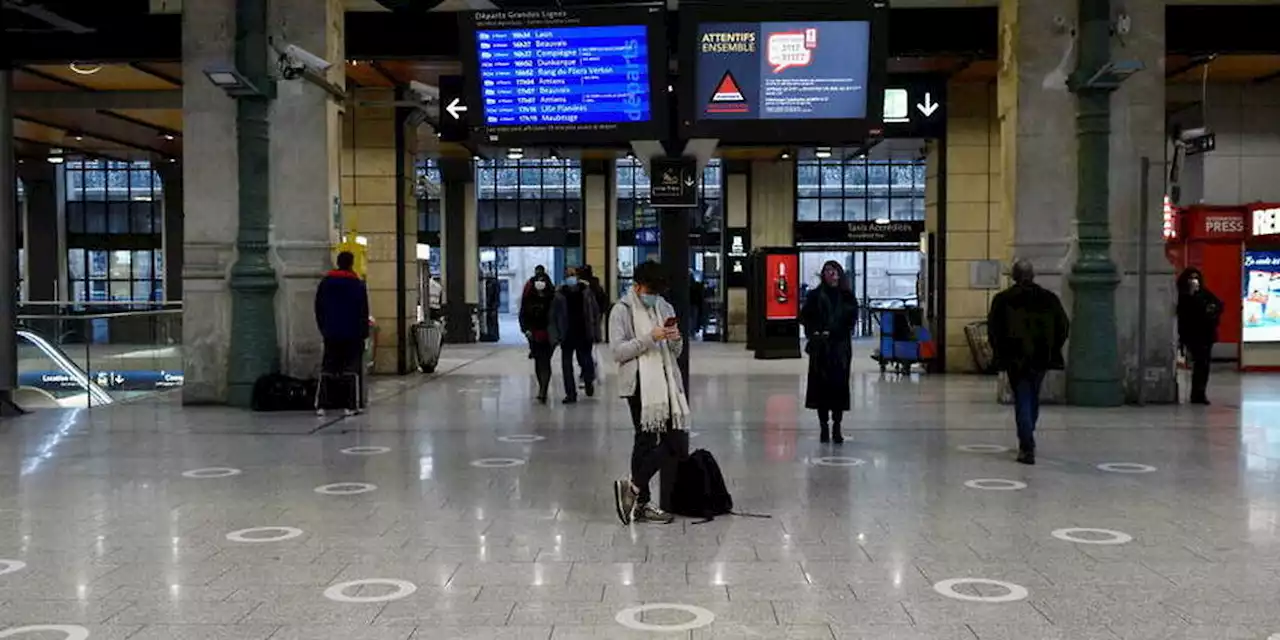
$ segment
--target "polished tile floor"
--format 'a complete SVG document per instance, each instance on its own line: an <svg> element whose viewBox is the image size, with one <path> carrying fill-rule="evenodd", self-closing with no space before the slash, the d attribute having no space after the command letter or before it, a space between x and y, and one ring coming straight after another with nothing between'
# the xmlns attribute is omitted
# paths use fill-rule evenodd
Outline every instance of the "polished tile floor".
<svg viewBox="0 0 1280 640"><path fill-rule="evenodd" d="M354 419L261 415L159 402L88 411L48 412L0 424L0 637L24 640L350 640L643 638L761 638L895 640L1267 640L1280 624L1280 377L1217 375L1213 408L1045 409L1039 466L1024 468L991 447L1012 445L1009 411L993 403L992 380L967 376L883 378L859 357L849 443L838 449L817 444L813 418L802 410L803 361L751 362L738 347L699 344L694 353L695 444L718 455L740 510L772 514L773 519L721 518L710 524L622 527L613 516L608 482L624 472L632 438L622 402L608 395L570 407L534 405L529 363L515 347L451 349L433 381L380 381L373 411Z"/></svg>

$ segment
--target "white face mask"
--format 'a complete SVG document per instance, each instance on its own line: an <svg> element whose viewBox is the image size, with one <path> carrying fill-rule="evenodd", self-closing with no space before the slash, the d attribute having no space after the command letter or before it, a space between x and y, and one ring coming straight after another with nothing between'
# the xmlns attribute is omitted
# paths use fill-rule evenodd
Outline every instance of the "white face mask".
<svg viewBox="0 0 1280 640"><path fill-rule="evenodd" d="M539 280L534 282L534 286L535 290L540 291L545 290L546 286L546 281Z"/></svg>

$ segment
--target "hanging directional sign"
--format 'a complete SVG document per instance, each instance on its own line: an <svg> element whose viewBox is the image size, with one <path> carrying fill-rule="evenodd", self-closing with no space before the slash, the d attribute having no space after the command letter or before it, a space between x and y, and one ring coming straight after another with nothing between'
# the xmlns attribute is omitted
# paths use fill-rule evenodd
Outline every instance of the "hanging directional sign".
<svg viewBox="0 0 1280 640"><path fill-rule="evenodd" d="M653 158L650 162L650 205L655 208L670 207L693 207L698 205L698 182L696 158L688 157L675 157L673 158Z"/></svg>
<svg viewBox="0 0 1280 640"><path fill-rule="evenodd" d="M944 138L946 131L946 83L944 78L918 74L899 74L890 76L884 94L884 137L929 138Z"/></svg>
<svg viewBox="0 0 1280 640"><path fill-rule="evenodd" d="M438 82L440 105L439 123L437 131L440 135L440 140L444 142L463 142L469 140L470 134L469 119L468 115L469 107L466 103L463 77L455 75L444 75L439 77Z"/></svg>

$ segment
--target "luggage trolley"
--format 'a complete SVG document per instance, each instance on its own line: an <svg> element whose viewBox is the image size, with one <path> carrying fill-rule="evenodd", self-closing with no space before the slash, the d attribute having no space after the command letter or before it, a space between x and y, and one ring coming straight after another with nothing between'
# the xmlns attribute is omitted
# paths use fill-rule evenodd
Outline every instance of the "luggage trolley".
<svg viewBox="0 0 1280 640"><path fill-rule="evenodd" d="M899 308L872 308L871 311L876 314L880 331L879 345L871 357L878 363L883 374L892 365L899 374L909 373L912 366L918 363L926 363L934 358L935 347L928 329L924 324L922 310L917 307L903 307Z"/></svg>

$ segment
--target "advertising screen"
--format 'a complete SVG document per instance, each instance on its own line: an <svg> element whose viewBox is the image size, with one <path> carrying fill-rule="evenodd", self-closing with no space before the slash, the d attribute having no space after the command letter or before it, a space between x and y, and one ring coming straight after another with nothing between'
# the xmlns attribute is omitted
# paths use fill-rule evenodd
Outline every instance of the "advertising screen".
<svg viewBox="0 0 1280 640"><path fill-rule="evenodd" d="M666 53L661 32L661 12L654 7L602 13L591 11L544 11L478 12L470 15L471 23L463 39L470 98L469 112L474 107L473 122L482 133L481 143L514 144L546 142L625 142L635 137L659 137L665 118Z"/></svg>
<svg viewBox="0 0 1280 640"><path fill-rule="evenodd" d="M1280 251L1268 251L1246 250L1244 255L1243 272L1242 341L1246 343L1271 342L1280 342Z"/></svg>
<svg viewBox="0 0 1280 640"><path fill-rule="evenodd" d="M727 144L808 144L841 145L860 144L883 133L887 46L887 3L872 0L860 2L748 2L729 4L691 4L681 6L680 117L682 136L716 138Z"/></svg>
<svg viewBox="0 0 1280 640"><path fill-rule="evenodd" d="M766 254L765 269L766 320L793 320L799 316L799 258L797 254Z"/></svg>
<svg viewBox="0 0 1280 640"><path fill-rule="evenodd" d="M812 22L699 23L696 69L699 119L861 119L867 115L870 24L864 21L837 22L816 21Z"/></svg>

